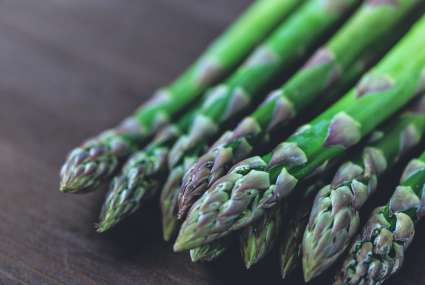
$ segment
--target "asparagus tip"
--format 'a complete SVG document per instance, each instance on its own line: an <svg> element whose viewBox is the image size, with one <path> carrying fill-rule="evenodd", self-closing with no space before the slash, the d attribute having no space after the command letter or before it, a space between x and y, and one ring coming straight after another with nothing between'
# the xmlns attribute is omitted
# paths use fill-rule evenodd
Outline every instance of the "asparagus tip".
<svg viewBox="0 0 425 285"><path fill-rule="evenodd" d="M309 258L307 259L303 258L303 267L304 279L306 283L310 282L313 279L320 274L321 270L320 271L320 266L321 264L317 260L313 258Z"/></svg>
<svg viewBox="0 0 425 285"><path fill-rule="evenodd" d="M184 232L180 231L179 235L178 235L173 248L175 252L179 252L187 250L189 250L198 246L201 244L193 243L192 237L191 235Z"/></svg>
<svg viewBox="0 0 425 285"><path fill-rule="evenodd" d="M79 148L74 149L68 156L60 172L60 185L59 190L64 193L84 193L89 192L101 185L104 180L115 168L117 164L116 159L110 155L110 154L103 146L89 146L91 147Z"/></svg>
<svg viewBox="0 0 425 285"><path fill-rule="evenodd" d="M100 223L95 224L95 226L96 232L101 233L103 233L109 230L112 226L111 224L108 224L103 221L98 222Z"/></svg>

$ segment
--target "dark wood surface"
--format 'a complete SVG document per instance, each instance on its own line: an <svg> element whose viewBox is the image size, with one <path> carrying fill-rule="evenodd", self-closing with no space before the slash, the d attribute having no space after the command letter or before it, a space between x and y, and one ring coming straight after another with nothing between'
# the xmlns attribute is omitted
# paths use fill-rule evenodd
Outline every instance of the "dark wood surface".
<svg viewBox="0 0 425 285"><path fill-rule="evenodd" d="M206 265L192 264L186 254L173 254L170 245L162 242L156 202L151 204L109 234L97 235L93 228L104 193L100 192L85 196L64 195L58 192L58 171L67 152L85 138L113 125L133 110L158 87L170 81L192 61L203 49L248 3L242 0L220 0L210 1L188 0L122 0L116 1L108 0L2 0L0 4L0 198L0 284L280 284L277 256L273 255L249 272L244 270L236 248L219 261ZM425 253L420 243L425 237L424 232L419 232L401 273L388 284L424 284ZM302 284L298 276L286 284ZM322 284L328 284L330 279L323 278Z"/></svg>

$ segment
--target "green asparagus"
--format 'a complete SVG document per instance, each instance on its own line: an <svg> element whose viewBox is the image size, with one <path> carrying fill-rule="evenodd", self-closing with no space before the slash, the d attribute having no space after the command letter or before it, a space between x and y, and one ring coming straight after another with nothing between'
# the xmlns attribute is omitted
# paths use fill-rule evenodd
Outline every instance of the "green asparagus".
<svg viewBox="0 0 425 285"><path fill-rule="evenodd" d="M304 5L291 17L276 30L270 37L225 84L220 85L216 90L214 104L207 107L205 112L201 112L195 120L189 133L180 137L171 150L169 156L169 166L171 170L171 175L165 186L174 186L163 188L161 196L161 206L163 217L163 228L169 232L168 239L177 229L171 232L171 225L176 225L177 201L183 175L187 170L207 148L209 140L220 131L220 126L227 121L251 101L253 97L258 97L267 85L278 75L288 70L292 63L304 55L308 54L324 34L336 25L340 19L360 1L356 0L310 0ZM204 130L205 126L196 124L198 117L203 119L208 118L211 123L208 127L208 133ZM194 132L203 135L192 136Z"/></svg>
<svg viewBox="0 0 425 285"><path fill-rule="evenodd" d="M380 176L418 143L425 132L425 97L421 97L408 112L396 118L388 125L376 133L380 138L366 146L360 154L340 166L330 184L323 187L316 196L312 209L308 224L304 233L303 244L303 261L304 277L307 282L319 275L335 263L348 246L351 240L358 230L359 224L359 211L370 196L376 191Z"/></svg>
<svg viewBox="0 0 425 285"><path fill-rule="evenodd" d="M321 36L335 24L358 0L344 0L345 5L334 11L336 0L310 0L292 17L281 24L263 44L258 47L241 67L226 81L207 92L206 98L201 107L196 110L192 120L192 124L187 125L177 124L180 135L173 147L156 146L157 148L166 149L169 154L168 166L170 171L160 198L163 217L164 237L167 241L175 232L177 223L174 212L177 196L177 190L180 186L180 181L186 167L194 162L197 153L201 153L206 150L208 139L217 133L220 125L232 118L248 107L253 97L261 95L261 91L270 81L294 62L298 60L312 48ZM126 210L114 210L120 207L118 203L114 204L115 209L111 209L109 216L113 216L113 220L118 221L126 216L122 214L134 211L128 207L127 199L115 198ZM126 192L141 192L136 188L144 186L143 174L139 174L138 183L132 184L132 189L127 189ZM312 17L325 18L320 25L307 20ZM191 155L180 156L182 149L190 149ZM142 155L153 160L159 159L153 155ZM143 161L147 164L163 165L155 162ZM112 190L109 196L122 192ZM129 193L129 197L143 197ZM123 187L119 184L113 184L118 189ZM130 179L124 178L120 180L124 183ZM151 172L149 177L153 177L155 173ZM298 46L304 46L301 52ZM112 211L120 215L115 217ZM133 156L141 156L139 152ZM135 171L128 170L127 174ZM137 207L138 203L131 203Z"/></svg>
<svg viewBox="0 0 425 285"><path fill-rule="evenodd" d="M166 123L174 118L206 90L210 86L216 83L235 68L261 40L265 38L269 33L303 1L295 0L262 0L256 2L222 35L211 45L189 69L170 85L157 92L148 102L143 105L131 116L118 126L88 140L69 154L61 170L60 190L67 193L86 192L96 189L103 182L107 181L117 169L122 161L134 152Z"/></svg>
<svg viewBox="0 0 425 285"><path fill-rule="evenodd" d="M424 83L425 52L422 48L425 35L425 17L423 17L374 69L366 74L350 92L311 122L303 126L285 141L277 146L274 151L261 157L255 156L236 164L227 175L216 181L194 204L182 226L174 247L175 251L187 250L223 237L256 221L269 209L279 205L279 202L290 194L299 181L312 173L330 159L342 154L347 149L356 144L367 134L409 102ZM416 54L416 61L409 60L412 54Z"/></svg>
<svg viewBox="0 0 425 285"><path fill-rule="evenodd" d="M163 175L166 168L166 161L168 154L168 149L180 134L179 128L171 125L162 130L144 150L134 153L129 160L124 166L120 175L116 176L112 181L110 189L106 196L105 200L100 213L99 222L96 226L98 232L105 232L118 223L124 218L130 215L139 209L141 202L146 200L155 195L162 185L159 181ZM193 117L193 111L182 117L179 122L180 127L188 123Z"/></svg>
<svg viewBox="0 0 425 285"><path fill-rule="evenodd" d="M419 158L411 161L405 169L401 179L401 185L397 187L389 201L385 206L376 208L362 231L355 240L344 262L341 270L337 275L335 284L381 284L387 279L398 271L403 264L405 252L413 239L415 231L415 223L419 221L423 216L425 212L424 208L425 186L425 151Z"/></svg>
<svg viewBox="0 0 425 285"><path fill-rule="evenodd" d="M369 52L371 46L381 42L400 23L404 16L418 4L418 0L407 0L397 2L385 1L378 3L374 1L366 1L363 6L337 33L326 45L317 51L304 67L279 89L273 92L265 103L260 106L253 114L244 119L240 125L232 132L228 132L221 138L222 143L211 149L196 162L185 174L179 196L179 218L184 217L187 211L196 199L204 193L206 189L229 170L231 166L252 154L255 146L259 144L271 133L278 131L289 122L299 115L322 94L322 100L329 96L326 91L345 78L355 62L365 51Z"/></svg>

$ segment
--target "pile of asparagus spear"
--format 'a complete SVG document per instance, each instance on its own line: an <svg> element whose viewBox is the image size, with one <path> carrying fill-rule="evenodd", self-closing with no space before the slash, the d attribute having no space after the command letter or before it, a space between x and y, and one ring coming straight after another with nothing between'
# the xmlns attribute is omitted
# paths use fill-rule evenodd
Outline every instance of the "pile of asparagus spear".
<svg viewBox="0 0 425 285"><path fill-rule="evenodd" d="M213 42L193 65L171 84L159 90L133 114L116 127L91 138L69 153L60 173L60 190L65 193L88 193L109 184L97 227L98 233L107 231L138 210L149 200L159 198L164 240L174 240L175 252L189 251L193 261L211 261L223 255L228 248L239 245L243 261L248 269L272 251L279 251L282 279L301 266L307 283L336 265L335 284L381 284L401 268L406 250L414 236L416 222L425 214L425 153L420 155L425 129L425 21L423 0L257 0L219 38ZM362 221L360 215L369 198L377 191L392 191L381 186L381 181L390 170L400 169L410 159L390 199L374 210L368 221Z"/></svg>

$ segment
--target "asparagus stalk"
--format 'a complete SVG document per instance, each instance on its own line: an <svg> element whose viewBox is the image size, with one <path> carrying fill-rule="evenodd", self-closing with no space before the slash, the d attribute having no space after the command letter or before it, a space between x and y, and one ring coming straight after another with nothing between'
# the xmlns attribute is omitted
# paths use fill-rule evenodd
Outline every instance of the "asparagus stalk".
<svg viewBox="0 0 425 285"><path fill-rule="evenodd" d="M236 164L227 175L216 181L194 204L182 226L174 247L175 251L187 250L223 237L256 221L269 209L278 205L281 200L290 195L299 180L303 179L329 160L341 154L347 149L356 144L377 126L392 115L412 99L425 80L421 70L425 67L425 52L422 48L425 31L425 17L424 16L403 39L372 71L367 73L351 91L331 107L308 124L302 127L285 141L276 147L274 151L261 157L255 156ZM408 60L413 53L417 56L415 61Z"/></svg>
<svg viewBox="0 0 425 285"><path fill-rule="evenodd" d="M304 277L307 282L316 277L333 265L345 250L359 227L359 211L371 195L376 191L380 177L420 141L425 131L425 96L420 101L415 103L412 110L394 119L390 124L385 126L379 133L382 137L364 148L362 152L340 166L330 184L323 187L316 196L304 235L303 242L303 261Z"/></svg>
<svg viewBox="0 0 425 285"><path fill-rule="evenodd" d="M293 62L309 52L319 39L328 31L360 1L356 0L345 0L341 1L329 0L310 0L295 14L279 27L270 37L225 84L218 87L212 95L217 97L215 104L208 107L206 111L198 115L203 119L207 117L211 122L206 133L205 125L196 125L196 119L189 133L180 137L171 150L169 157L170 177L162 191L161 200L161 206L163 217L163 226L166 238L169 239L178 228L170 226L176 224L177 201L183 175L187 171L187 167L194 163L200 155L207 149L209 140L220 131L220 126L241 111L251 101L253 97L257 97L274 78L288 69ZM203 134L194 137L192 133Z"/></svg>
<svg viewBox="0 0 425 285"><path fill-rule="evenodd" d="M419 221L424 215L425 169L425 151L419 158L411 161L405 169L401 179L401 185L396 188L392 196L386 205L375 209L371 217L363 228L362 233L357 236L344 262L341 270L337 276L335 284L381 284L400 269L404 260L404 255L414 236L415 230L415 223Z"/></svg>
<svg viewBox="0 0 425 285"><path fill-rule="evenodd" d="M161 206L163 218L164 237L167 241L175 232L177 222L175 218L176 193L186 166L194 162L197 153L204 153L209 138L218 132L220 125L232 118L248 107L253 97L258 96L264 87L277 75L307 52L330 27L358 0L343 0L348 3L336 11L334 5L335 0L320 1L316 0L311 0L306 4L296 14L287 21L283 22L262 45L256 49L243 65L226 81L207 92L205 101L200 108L196 110L192 120L192 124L178 124L175 128L179 129L180 137L170 149L172 143L166 146L156 146L157 148L166 149L170 153L169 157L168 166L171 170L161 195ZM132 184L133 192L141 192L136 188L144 186L143 175L141 172L137 180L141 183ZM320 25L315 24L307 19L317 15L323 18L325 13L327 16ZM133 211L114 210L120 215L112 218L117 221L126 216L120 213ZM128 204L125 199L117 199L126 208ZM149 164L162 165L155 162L143 162ZM148 156L153 160L158 160L156 156ZM109 195L121 192L112 190ZM120 184L114 184L115 188L121 188ZM299 51L299 46L304 46L303 50ZM123 183L130 178L122 178ZM114 205L115 209L119 207L118 203ZM190 154L183 150L190 150ZM137 152L134 156L141 156ZM155 176L151 172L150 177ZM137 207L137 203L132 203ZM113 216L113 212L108 214Z"/></svg>
<svg viewBox="0 0 425 285"><path fill-rule="evenodd" d="M229 170L231 166L252 154L255 146L261 143L267 135L278 131L299 115L322 94L325 98L329 96L326 92L347 75L356 61L365 51L369 52L370 46L382 42L382 38L388 35L403 18L409 12L419 3L415 0L397 1L399 2L383 1L366 1L363 6L337 33L325 46L318 50L302 69L293 76L290 80L277 90L271 93L268 99L252 114L243 120L233 132L228 132L221 138L223 142L203 155L185 174L179 196L179 217L182 218L193 203L210 186Z"/></svg>
<svg viewBox="0 0 425 285"><path fill-rule="evenodd" d="M303 1L295 0L264 0L256 2L225 32L207 49L193 65L170 85L158 91L148 102L143 105L131 116L118 126L88 140L69 154L61 171L60 191L69 193L86 192L96 189L103 182L107 181L126 157L137 150L150 136L154 134L168 121L172 120L186 107L198 97L210 86L217 82L232 70L246 57L256 44L266 37L269 33Z"/></svg>

